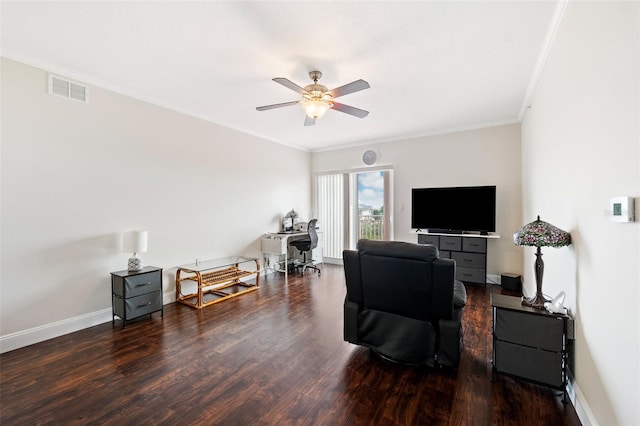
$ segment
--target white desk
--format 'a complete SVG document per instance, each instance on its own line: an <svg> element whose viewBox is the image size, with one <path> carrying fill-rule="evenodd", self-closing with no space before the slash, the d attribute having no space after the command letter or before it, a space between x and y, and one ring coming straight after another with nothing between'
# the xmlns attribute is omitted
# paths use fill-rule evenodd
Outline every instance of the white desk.
<svg viewBox="0 0 640 426"><path fill-rule="evenodd" d="M274 272L281 271L283 268L285 275L285 281L287 282L288 278L289 242L292 240L302 238L309 234L306 232L297 232L293 233L264 233L262 240L263 263L265 270L269 269ZM271 264L269 255L279 255L278 260L275 264ZM280 261L280 256L284 255L284 261Z"/></svg>
<svg viewBox="0 0 640 426"><path fill-rule="evenodd" d="M288 283L288 272L289 250L289 243L293 240L307 237L308 234L305 230L304 232L284 233L265 233L261 241L263 257L263 265L265 270L268 269L275 272L282 271L281 267L284 266L285 279ZM318 263L322 263L322 257L321 253L322 247L322 233L318 232L318 248L313 250L313 259ZM271 264L269 255L277 255L279 260L275 264ZM282 262L279 258L284 254L284 259Z"/></svg>

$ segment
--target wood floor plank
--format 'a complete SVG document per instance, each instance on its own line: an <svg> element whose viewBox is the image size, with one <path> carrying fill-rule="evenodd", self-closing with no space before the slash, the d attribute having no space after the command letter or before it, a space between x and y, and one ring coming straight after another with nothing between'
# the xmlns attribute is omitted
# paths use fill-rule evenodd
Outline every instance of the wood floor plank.
<svg viewBox="0 0 640 426"><path fill-rule="evenodd" d="M499 287L469 287L463 322L465 348L457 371L435 371L392 364L371 354L368 350L342 341L342 308L345 292L343 268L324 264L322 275L291 276L287 285L280 275L264 277L259 290L197 311L181 304L166 305L164 314L130 323L125 329L107 323L0 355L0 424L5 425L45 424L93 424L352 425L480 425L511 424L580 425L571 403L564 406L559 396L549 389L501 377L491 383L491 321L490 292L500 292Z"/></svg>

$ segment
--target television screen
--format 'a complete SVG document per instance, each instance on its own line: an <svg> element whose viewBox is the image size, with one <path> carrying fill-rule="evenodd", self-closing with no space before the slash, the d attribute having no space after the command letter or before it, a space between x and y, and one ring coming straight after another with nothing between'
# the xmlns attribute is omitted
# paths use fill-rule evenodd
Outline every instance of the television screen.
<svg viewBox="0 0 640 426"><path fill-rule="evenodd" d="M462 232L466 231L479 232L495 232L496 194L496 186L474 186L472 187L417 188L412 189L411 227L416 229L427 230L434 232Z"/></svg>

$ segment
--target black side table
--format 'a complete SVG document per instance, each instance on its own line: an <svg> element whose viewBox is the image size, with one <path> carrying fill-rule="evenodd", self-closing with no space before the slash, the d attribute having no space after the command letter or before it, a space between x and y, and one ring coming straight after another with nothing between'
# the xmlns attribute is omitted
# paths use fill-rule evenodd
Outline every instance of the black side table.
<svg viewBox="0 0 640 426"><path fill-rule="evenodd" d="M139 271L134 272L126 270L111 273L112 291L112 325L115 325L115 316L121 317L123 324L124 329L127 321L146 315L150 315L155 312L160 311L163 317L162 273L162 268L152 266L148 266Z"/></svg>
<svg viewBox="0 0 640 426"><path fill-rule="evenodd" d="M497 294L491 294L491 302L493 313L493 357L492 380L495 381L495 373L503 374L519 378L555 389L563 392L563 400L566 404L566 397L568 350L568 324L573 321L568 315L551 313L522 305L521 298Z"/></svg>

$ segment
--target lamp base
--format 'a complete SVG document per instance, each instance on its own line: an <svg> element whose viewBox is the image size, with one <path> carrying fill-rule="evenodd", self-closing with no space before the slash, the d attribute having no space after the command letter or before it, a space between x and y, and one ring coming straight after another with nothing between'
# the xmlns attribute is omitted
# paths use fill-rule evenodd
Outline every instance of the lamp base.
<svg viewBox="0 0 640 426"><path fill-rule="evenodd" d="M134 255L133 257L129 258L128 263L128 271L133 272L141 271L143 268L142 259Z"/></svg>
<svg viewBox="0 0 640 426"><path fill-rule="evenodd" d="M531 307L537 309L544 310L545 308L544 304L547 302L550 302L550 300L545 298L541 293L537 293L534 297L527 299L524 297L522 297L522 305Z"/></svg>

